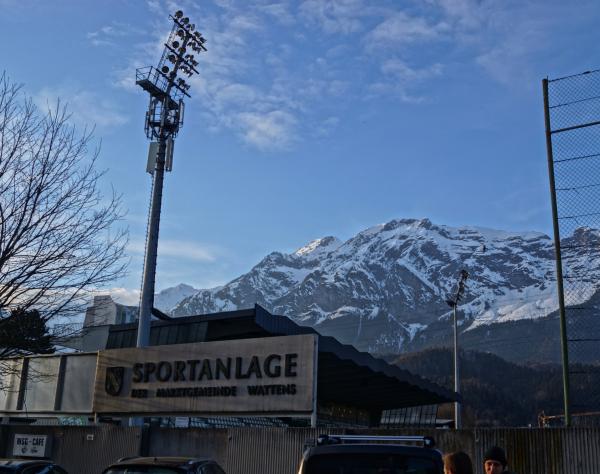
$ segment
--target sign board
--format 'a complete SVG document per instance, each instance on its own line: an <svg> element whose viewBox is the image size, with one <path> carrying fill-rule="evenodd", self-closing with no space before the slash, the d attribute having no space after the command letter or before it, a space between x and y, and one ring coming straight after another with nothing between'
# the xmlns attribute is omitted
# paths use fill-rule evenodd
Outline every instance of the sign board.
<svg viewBox="0 0 600 474"><path fill-rule="evenodd" d="M0 415L9 416L16 414L21 414L26 417L32 416L37 417L54 416L61 414L86 417L92 414L93 392L95 381L95 372L97 364L97 352L92 353L72 353L68 354L32 356L24 358L6 359L1 362L7 370L0 370L0 387L5 386L6 390L0 390Z"/></svg>
<svg viewBox="0 0 600 474"><path fill-rule="evenodd" d="M15 434L12 455L20 457L49 457L49 449L48 437L47 435L25 434Z"/></svg>
<svg viewBox="0 0 600 474"><path fill-rule="evenodd" d="M94 392L93 412L132 415L159 414L215 415L277 415L310 414L314 409L317 335L303 335L195 343L99 351Z"/></svg>

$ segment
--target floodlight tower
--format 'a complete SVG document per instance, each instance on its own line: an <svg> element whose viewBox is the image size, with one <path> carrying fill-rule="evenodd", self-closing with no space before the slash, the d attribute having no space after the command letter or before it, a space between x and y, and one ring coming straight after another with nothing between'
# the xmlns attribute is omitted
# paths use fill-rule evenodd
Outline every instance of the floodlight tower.
<svg viewBox="0 0 600 474"><path fill-rule="evenodd" d="M446 300L446 303L453 309L454 349L454 387L455 393L460 395L459 362L458 338L457 317L457 309L459 302L464 294L466 281L470 274L463 268L460 272L456 291L454 295ZM462 427L460 402L456 401L454 405L455 411L455 429L461 429Z"/></svg>
<svg viewBox="0 0 600 474"><path fill-rule="evenodd" d="M198 63L193 54L206 51L204 36L195 30L195 26L180 10L168 18L174 23L166 43L158 67L144 67L136 70L136 83L150 94L149 106L146 113L145 128L146 135L151 141L149 150L147 171L153 175L152 194L148 222L142 286L140 301L137 343L137 347L145 347L149 344L150 323L154 299L157 252L164 171L171 171L174 139L183 123L184 109L184 97L190 97L188 92L190 87L180 75L191 76L198 73L196 68Z"/></svg>

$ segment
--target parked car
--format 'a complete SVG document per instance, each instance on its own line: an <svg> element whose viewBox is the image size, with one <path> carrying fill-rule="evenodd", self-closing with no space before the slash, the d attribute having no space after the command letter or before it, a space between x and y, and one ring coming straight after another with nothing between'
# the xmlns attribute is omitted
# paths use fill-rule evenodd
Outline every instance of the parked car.
<svg viewBox="0 0 600 474"><path fill-rule="evenodd" d="M121 459L116 463L103 470L103 474L181 474L185 473L202 474L225 474L225 472L214 460L208 459L184 457L132 457Z"/></svg>
<svg viewBox="0 0 600 474"><path fill-rule="evenodd" d="M412 436L394 437L390 436L330 435L318 437L317 444L305 450L298 474L369 474L373 473L384 474L443 474L443 462L441 453L435 448L433 439L428 437Z"/></svg>
<svg viewBox="0 0 600 474"><path fill-rule="evenodd" d="M17 458L13 459L0 459L0 474L68 474L65 470L50 460L38 459L20 459Z"/></svg>

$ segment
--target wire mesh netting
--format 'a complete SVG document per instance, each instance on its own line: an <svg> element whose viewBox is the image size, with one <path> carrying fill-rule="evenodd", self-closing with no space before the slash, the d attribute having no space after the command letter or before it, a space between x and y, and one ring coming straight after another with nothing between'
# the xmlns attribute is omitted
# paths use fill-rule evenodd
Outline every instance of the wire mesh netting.
<svg viewBox="0 0 600 474"><path fill-rule="evenodd" d="M600 293L596 291L600 270L600 69L548 81L548 109L550 124L552 163L554 171L558 223L560 235L569 363L569 375L571 390L571 409L573 413L594 411L600 409L600 386L588 383L600 372Z"/></svg>

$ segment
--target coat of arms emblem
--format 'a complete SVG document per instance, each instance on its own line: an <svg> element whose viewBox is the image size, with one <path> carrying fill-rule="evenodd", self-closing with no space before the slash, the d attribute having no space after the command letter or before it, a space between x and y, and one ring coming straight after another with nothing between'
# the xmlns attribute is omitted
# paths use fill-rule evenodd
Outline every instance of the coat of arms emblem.
<svg viewBox="0 0 600 474"><path fill-rule="evenodd" d="M105 390L109 395L116 396L120 394L123 387L123 383L125 368L123 367L107 367L106 371L105 386Z"/></svg>

